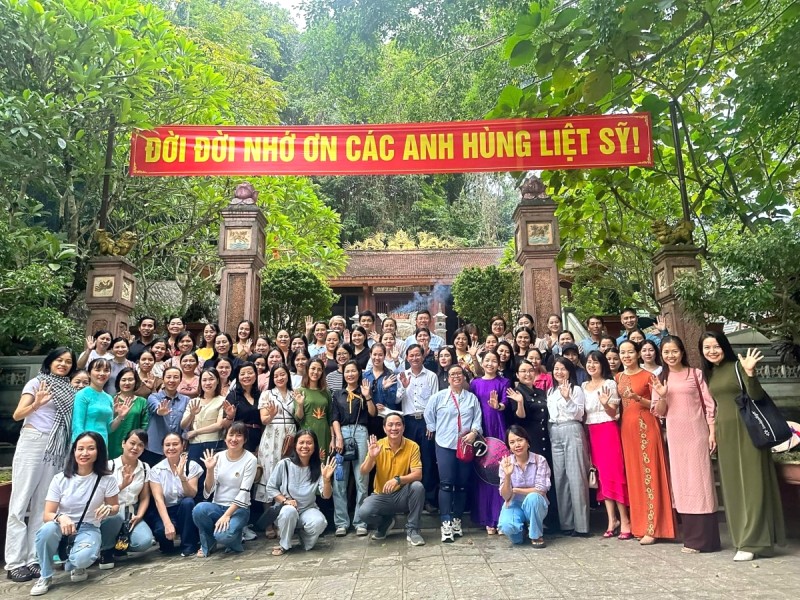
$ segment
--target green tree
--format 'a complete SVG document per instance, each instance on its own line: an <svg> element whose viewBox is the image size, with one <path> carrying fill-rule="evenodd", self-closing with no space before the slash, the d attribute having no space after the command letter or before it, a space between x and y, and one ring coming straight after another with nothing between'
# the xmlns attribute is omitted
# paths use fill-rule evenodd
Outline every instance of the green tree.
<svg viewBox="0 0 800 600"><path fill-rule="evenodd" d="M699 225L694 238L705 255L712 256L714 238L707 233L718 224L755 230L763 223L787 217L790 194L796 185L800 156L796 150L800 141L800 83L797 77L800 36L800 3L790 0L772 2L698 3L687 0L666 0L658 3L590 0L566 4L543 0L528 5L503 43L509 66L526 68L529 76L508 82L489 117L560 117L577 114L648 111L653 117L655 167L605 170L543 171L542 177L557 200L563 250L559 260L613 265L625 262L647 265L657 244L649 230L656 219L672 224L685 216ZM678 104L690 210L683 215L668 107L670 101ZM649 304L652 295L649 282L642 301ZM628 278L623 287L636 281Z"/></svg>
<svg viewBox="0 0 800 600"><path fill-rule="evenodd" d="M271 265L262 272L261 315L260 329L274 336L281 328L294 333L303 331L305 326L305 317L309 315L315 319L327 318L337 297L326 282L312 268L298 264Z"/></svg>
<svg viewBox="0 0 800 600"><path fill-rule="evenodd" d="M687 309L701 320L720 317L747 324L777 342L779 351L786 362L797 364L800 360L800 263L797 259L800 254L800 219L796 216L791 221L757 226L756 230L726 236L719 244L714 257L713 269L707 267L696 275L683 275L676 283L676 290Z"/></svg>
<svg viewBox="0 0 800 600"><path fill-rule="evenodd" d="M514 322L519 309L520 299L520 283L519 274L512 271L502 270L494 266L484 268L474 267L465 269L455 278L452 288L455 309L461 319L476 324L481 330L488 331L491 317L499 313L505 317L508 322Z"/></svg>

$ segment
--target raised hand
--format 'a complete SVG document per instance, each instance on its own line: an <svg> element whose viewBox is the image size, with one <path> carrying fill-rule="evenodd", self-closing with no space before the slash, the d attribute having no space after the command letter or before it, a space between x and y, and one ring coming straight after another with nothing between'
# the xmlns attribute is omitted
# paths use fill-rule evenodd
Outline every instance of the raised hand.
<svg viewBox="0 0 800 600"><path fill-rule="evenodd" d="M368 453L371 458L375 459L379 456L380 452L380 447L379 447L377 438L375 435L371 435L369 439L368 448Z"/></svg>
<svg viewBox="0 0 800 600"><path fill-rule="evenodd" d="M116 402L114 405L114 412L116 417L123 419L128 415L132 407L133 401L132 397L127 399L120 402Z"/></svg>
<svg viewBox="0 0 800 600"><path fill-rule="evenodd" d="M34 396L33 405L33 410L36 410L48 402L52 399L52 394L49 386L47 382L42 381L39 387Z"/></svg>
<svg viewBox="0 0 800 600"><path fill-rule="evenodd" d="M373 340L375 343L380 342L380 335L376 331L372 331L369 335L369 339Z"/></svg>
<svg viewBox="0 0 800 600"><path fill-rule="evenodd" d="M603 385L599 392L598 398L603 407L607 407L609 404L611 396L611 391L607 385Z"/></svg>
<svg viewBox="0 0 800 600"><path fill-rule="evenodd" d="M242 346L246 354L251 354L253 344L253 340L252 339L248 339L240 344L242 345Z"/></svg>
<svg viewBox="0 0 800 600"><path fill-rule="evenodd" d="M297 405L303 406L305 398L304 394L301 390L297 389L292 391L292 397L294 401Z"/></svg>
<svg viewBox="0 0 800 600"><path fill-rule="evenodd" d="M522 402L523 398L522 394L517 390L513 388L507 388L506 396L510 398L517 402Z"/></svg>
<svg viewBox="0 0 800 600"><path fill-rule="evenodd" d="M201 403L198 397L190 401L188 407L191 415L196 416L201 411L202 407Z"/></svg>
<svg viewBox="0 0 800 600"><path fill-rule="evenodd" d="M227 419L233 421L236 414L236 410L234 406L226 399L223 403L223 411Z"/></svg>
<svg viewBox="0 0 800 600"><path fill-rule="evenodd" d="M371 396L370 383L366 380L362 380L361 385L361 391L362 395L365 399L369 399Z"/></svg>
<svg viewBox="0 0 800 600"><path fill-rule="evenodd" d="M127 465L123 465L121 472L122 477L122 481L119 486L120 490L127 488L133 481L134 475L134 469Z"/></svg>
<svg viewBox="0 0 800 600"><path fill-rule="evenodd" d="M87 336L85 340L85 350L88 351L95 349L96 345L96 339L92 336Z"/></svg>
<svg viewBox="0 0 800 600"><path fill-rule="evenodd" d="M322 474L325 479L331 479L334 475L337 464L335 459L333 456L329 456L327 460L322 464L321 469Z"/></svg>
<svg viewBox="0 0 800 600"><path fill-rule="evenodd" d="M662 398L666 397L668 390L668 384L666 381L662 383L658 377L652 376L650 381L652 389L654 389L658 395Z"/></svg>
<svg viewBox="0 0 800 600"><path fill-rule="evenodd" d="M177 474L180 478L181 473L184 473L186 469L186 465L188 461L188 452L182 452L180 456L179 461L177 467Z"/></svg>
<svg viewBox="0 0 800 600"><path fill-rule="evenodd" d="M473 357L473 359L477 355L481 348L481 347L476 340L469 346L468 351L469 355Z"/></svg>
<svg viewBox="0 0 800 600"><path fill-rule="evenodd" d="M570 399L571 394L571 386L569 382L565 382L557 386L562 396L566 400Z"/></svg>
<svg viewBox="0 0 800 600"><path fill-rule="evenodd" d="M213 470L216 466L218 459L217 455L214 451L210 449L205 449L202 459L207 471Z"/></svg>
<svg viewBox="0 0 800 600"><path fill-rule="evenodd" d="M664 317L662 315L658 315L656 319L655 328L661 332L667 331L666 321Z"/></svg>
<svg viewBox="0 0 800 600"><path fill-rule="evenodd" d="M399 375L399 379L404 388L408 388L410 381L407 374L406 373L404 369L403 371L401 371Z"/></svg>
<svg viewBox="0 0 800 600"><path fill-rule="evenodd" d="M158 407L155 413L160 416L165 416L169 414L170 410L170 401L167 397L160 402Z"/></svg>
<svg viewBox="0 0 800 600"><path fill-rule="evenodd" d="M382 383L384 389L388 389L389 388L397 382L397 376L394 374L384 377L383 381L383 385Z"/></svg>
<svg viewBox="0 0 800 600"><path fill-rule="evenodd" d="M511 456L506 456L502 458L500 463L503 470L503 473L507 476L511 476L513 472L514 468L514 462L513 464L514 458Z"/></svg>
<svg viewBox="0 0 800 600"><path fill-rule="evenodd" d="M751 377L755 375L755 370L757 365L763 358L763 354L758 349L748 348L745 356L744 357L740 354L737 356L739 361L746 374Z"/></svg>
<svg viewBox="0 0 800 600"><path fill-rule="evenodd" d="M491 408L498 410L499 408L498 395L496 390L491 390L488 402Z"/></svg>
<svg viewBox="0 0 800 600"><path fill-rule="evenodd" d="M314 323L312 316L308 315L305 318L305 327L306 331L309 331L312 327Z"/></svg>
<svg viewBox="0 0 800 600"><path fill-rule="evenodd" d="M270 401L267 407L268 413L271 419L274 419L278 412L279 408L277 402L273 400L274 401Z"/></svg>

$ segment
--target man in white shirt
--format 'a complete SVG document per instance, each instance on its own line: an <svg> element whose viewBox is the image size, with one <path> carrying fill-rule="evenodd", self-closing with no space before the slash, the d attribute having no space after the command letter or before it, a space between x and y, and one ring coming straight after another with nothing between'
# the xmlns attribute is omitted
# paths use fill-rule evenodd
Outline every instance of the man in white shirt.
<svg viewBox="0 0 800 600"><path fill-rule="evenodd" d="M432 433L427 431L424 416L424 411L430 397L438 391L438 378L436 374L423 367L423 350L418 344L413 343L407 348L406 355L410 368L399 372L397 386L397 400L402 410L405 429L404 436L417 444L420 448L423 470L422 482L426 493L425 511L436 512L438 470L436 466L435 449Z"/></svg>

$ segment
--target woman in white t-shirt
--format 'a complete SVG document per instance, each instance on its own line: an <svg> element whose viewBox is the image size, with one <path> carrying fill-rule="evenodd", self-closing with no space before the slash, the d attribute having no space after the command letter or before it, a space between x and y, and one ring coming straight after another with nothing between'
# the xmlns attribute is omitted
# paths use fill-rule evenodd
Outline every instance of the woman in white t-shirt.
<svg viewBox="0 0 800 600"><path fill-rule="evenodd" d="M118 515L105 520L101 525L101 531L104 549L101 554L100 569L109 569L114 567L114 548L121 526L126 523L130 533L128 551L133 552L143 552L151 547L154 537L144 518L150 504L151 495L148 479L149 467L139 459L148 443L148 433L142 429L132 429L125 437L122 444L122 455L109 462L109 467L120 488L119 499L120 510Z"/></svg>
<svg viewBox="0 0 800 600"><path fill-rule="evenodd" d="M55 475L63 466L70 447L70 428L75 392L70 380L75 371L76 358L74 353L66 347L60 347L50 352L43 361L39 374L24 386L19 403L11 418L23 422L12 463L13 486L9 503L5 552L7 576L12 582L20 583L39 578L41 573L35 550L35 535L42 523L42 517L48 486ZM25 518L27 512L29 516L27 524Z"/></svg>
<svg viewBox="0 0 800 600"><path fill-rule="evenodd" d="M152 503L145 517L163 553L171 554L176 550L174 542L176 536L180 536L181 544L180 550L182 556L191 556L197 552L199 539L197 529L192 519L192 511L195 505L194 499L198 490L198 481L203 472L202 467L196 462L189 460L185 441L177 432L170 432L164 438L162 447L165 459L151 468L148 478L152 497Z"/></svg>
<svg viewBox="0 0 800 600"><path fill-rule="evenodd" d="M71 582L79 582L87 579L86 569L96 561L101 551L101 538L100 525L103 520L119 513L118 495L119 486L107 466L107 450L102 436L95 432L85 432L77 437L71 448L71 452L64 470L53 478L46 497L43 519L44 523L37 533L35 542L38 560L41 567L41 575L29 594L33 596L43 595L49 590L54 572L54 558L63 536L75 536L64 569L70 573Z"/></svg>
<svg viewBox="0 0 800 600"><path fill-rule="evenodd" d="M78 356L77 363L78 368L83 369L90 363L97 358L103 358L107 360L113 360L114 356L110 349L113 337L110 331L103 329L94 332L94 336L90 336L86 338L85 350Z"/></svg>
<svg viewBox="0 0 800 600"><path fill-rule="evenodd" d="M203 490L204 499L208 500L213 493L213 501L199 503L193 510L193 519L199 531L201 548L196 554L200 557L208 557L217 544L224 547L226 552L243 552L242 533L249 521L250 513L250 491L256 474L257 460L253 454L244 450L247 439L247 429L242 422L235 422L229 427L225 439L227 450L215 454L213 450L205 450L203 461L206 467L206 477Z"/></svg>

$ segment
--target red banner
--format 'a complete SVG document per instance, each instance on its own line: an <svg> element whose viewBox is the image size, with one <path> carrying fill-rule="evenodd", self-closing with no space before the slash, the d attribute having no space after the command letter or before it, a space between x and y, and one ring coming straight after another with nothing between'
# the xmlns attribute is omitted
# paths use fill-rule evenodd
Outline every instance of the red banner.
<svg viewBox="0 0 800 600"><path fill-rule="evenodd" d="M132 134L130 174L151 176L274 175L351 175L513 171L653 165L650 115L645 113L547 119L520 119L465 122L330 126L241 127L237 126L167 126Z"/></svg>

